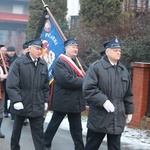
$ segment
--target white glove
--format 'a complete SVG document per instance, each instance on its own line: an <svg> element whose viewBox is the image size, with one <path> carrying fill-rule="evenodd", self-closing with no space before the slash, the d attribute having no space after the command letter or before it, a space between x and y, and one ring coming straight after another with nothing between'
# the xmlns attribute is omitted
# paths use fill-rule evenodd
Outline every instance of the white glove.
<svg viewBox="0 0 150 150"><path fill-rule="evenodd" d="M128 114L126 118L126 122L127 124L131 122L130 121L132 120L132 114Z"/></svg>
<svg viewBox="0 0 150 150"><path fill-rule="evenodd" d="M48 103L45 103L44 110L46 111L48 108Z"/></svg>
<svg viewBox="0 0 150 150"><path fill-rule="evenodd" d="M24 109L24 107L22 103L23 102L18 102L14 104L14 109L19 110Z"/></svg>
<svg viewBox="0 0 150 150"><path fill-rule="evenodd" d="M109 114L109 112L114 112L115 111L115 107L114 106L110 101L111 100L106 100L104 104L103 105L103 106Z"/></svg>

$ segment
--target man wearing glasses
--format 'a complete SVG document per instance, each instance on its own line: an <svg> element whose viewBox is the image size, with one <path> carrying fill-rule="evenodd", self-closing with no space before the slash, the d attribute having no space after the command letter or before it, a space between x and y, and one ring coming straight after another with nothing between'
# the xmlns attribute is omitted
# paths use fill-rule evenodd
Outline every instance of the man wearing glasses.
<svg viewBox="0 0 150 150"><path fill-rule="evenodd" d="M28 118L30 123L31 131L34 144L36 150L44 150L43 135L43 131L44 111L47 110L48 106L49 99L49 83L48 70L46 62L42 59L40 58L42 49L42 42L40 39L36 39L28 42L28 52L24 55L19 58L14 62L10 68L6 84L6 88L10 99L12 104L11 111L14 115L14 122L11 139L11 150L20 150L19 140L20 141L22 127L24 122L25 118Z"/></svg>
<svg viewBox="0 0 150 150"><path fill-rule="evenodd" d="M91 65L85 76L83 83L83 95L89 105L89 112L87 126L88 129L87 136L86 150L98 150L105 136L107 135L107 142L108 150L121 150L121 143L120 141L122 132L124 131L125 124L130 122L132 118L133 110L134 112L132 97L133 99L133 95L131 89L131 83L129 74L127 70L123 64L119 61L121 56L121 49L119 41L115 38L107 42L103 45L105 50L105 54L103 58Z"/></svg>

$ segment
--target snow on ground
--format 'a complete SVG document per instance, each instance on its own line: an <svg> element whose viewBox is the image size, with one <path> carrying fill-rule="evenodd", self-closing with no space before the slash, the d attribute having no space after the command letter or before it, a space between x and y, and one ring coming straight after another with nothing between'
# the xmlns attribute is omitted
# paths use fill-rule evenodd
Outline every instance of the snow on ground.
<svg viewBox="0 0 150 150"><path fill-rule="evenodd" d="M122 139L121 139L123 143L125 143L133 147L133 145L135 149L139 149L142 148L142 150L150 150L150 130L134 129L127 126L126 126L124 131L122 135ZM87 121L87 117L83 116L82 115L82 119L83 135L87 136L86 135L87 131L86 125ZM67 130L69 130L69 125L67 117L65 118L64 119L62 123L61 122L60 128ZM47 114L45 121L47 123L49 123L50 119L51 119L52 113L50 110ZM103 139L106 140L106 139L107 138Z"/></svg>

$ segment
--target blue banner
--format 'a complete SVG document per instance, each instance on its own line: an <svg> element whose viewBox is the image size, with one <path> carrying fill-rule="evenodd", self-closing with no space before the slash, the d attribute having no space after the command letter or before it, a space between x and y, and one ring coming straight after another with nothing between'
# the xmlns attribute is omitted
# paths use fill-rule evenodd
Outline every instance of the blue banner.
<svg viewBox="0 0 150 150"><path fill-rule="evenodd" d="M41 57L46 61L48 66L49 74L50 84L53 78L52 74L52 70L56 61L60 54L64 52L64 42L62 38L54 24L50 18L48 18L45 23L44 27L41 34L41 38L43 42L43 48Z"/></svg>

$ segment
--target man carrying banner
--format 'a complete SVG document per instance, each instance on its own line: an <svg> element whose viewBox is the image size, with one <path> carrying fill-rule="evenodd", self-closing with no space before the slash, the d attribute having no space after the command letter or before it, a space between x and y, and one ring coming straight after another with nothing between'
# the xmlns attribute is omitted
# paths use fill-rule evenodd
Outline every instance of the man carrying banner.
<svg viewBox="0 0 150 150"><path fill-rule="evenodd" d="M75 39L71 39L64 42L65 50L65 54L61 54L56 62L54 67L52 73L54 77L54 88L53 99L52 103L51 108L53 111L53 115L44 135L44 141L46 148L46 150L50 150L52 145L52 141L55 134L60 124L65 116L67 115L68 117L69 124L70 128L70 132L75 146L75 150L84 150L84 146L82 136L81 116L81 112L85 110L85 100L83 99L82 92L82 87L83 77L85 73L84 71L80 71L84 69L86 71L87 69L86 65L81 61L81 59L78 60L76 56L77 56L78 52L78 45L76 40Z"/></svg>
<svg viewBox="0 0 150 150"><path fill-rule="evenodd" d="M7 74L8 74L6 70L7 70L6 68L6 64L5 62L7 61L4 61L4 56L2 51L2 47L4 51L5 49L5 45L0 45L0 138L5 138L5 135L2 133L1 128L2 123L3 119L4 108L5 94L5 79L7 78Z"/></svg>

